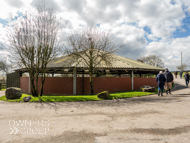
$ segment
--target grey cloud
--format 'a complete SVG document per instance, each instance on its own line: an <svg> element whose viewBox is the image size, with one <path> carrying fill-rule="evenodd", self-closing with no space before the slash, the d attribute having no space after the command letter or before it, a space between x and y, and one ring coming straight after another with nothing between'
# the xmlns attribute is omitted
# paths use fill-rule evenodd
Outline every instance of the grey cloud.
<svg viewBox="0 0 190 143"><path fill-rule="evenodd" d="M104 23L113 22L121 17L121 12L116 9L115 9L120 3L114 0L103 0L105 1L99 0L95 1L96 3L96 7L93 9L87 5L87 0L69 0L71 1L65 0L62 4L66 6L67 9L73 12L76 12L82 20L86 21L87 25L88 26L93 27L91 26L96 26L97 23ZM106 7L108 7L112 10L110 12L106 12ZM84 10L85 8L88 12L87 14Z"/></svg>
<svg viewBox="0 0 190 143"><path fill-rule="evenodd" d="M87 2L87 0L69 0L71 1L66 0L61 4L65 5L68 10L76 12L82 20L86 21L88 27L89 26L94 26L98 23L113 23L117 20L121 19L123 17L127 17L131 20L129 21L136 22L138 21L137 16L138 11L139 13L139 6L138 4L140 0L132 0L134 1L128 0L122 0L118 1L114 0L98 0L94 1L96 6L95 8L88 7ZM125 9L118 9L118 6L121 6ZM105 8L109 8L110 10L108 13ZM84 8L85 9L89 12L88 13L84 12Z"/></svg>
<svg viewBox="0 0 190 143"><path fill-rule="evenodd" d="M60 28L65 29L65 28L72 29L73 29L73 27L71 21L67 20L62 20L60 23L60 25L61 23Z"/></svg>
<svg viewBox="0 0 190 143"><path fill-rule="evenodd" d="M150 2L142 6L140 4L139 7L141 10L141 14L146 17L150 18L154 18L157 19L162 13L161 9L158 7L158 4L155 4L155 2L153 0L151 4Z"/></svg>
<svg viewBox="0 0 190 143"><path fill-rule="evenodd" d="M128 58L135 60L138 60L136 59L144 55L145 51L145 48L144 47L146 46L147 42L145 38L141 37L142 38L138 38L132 41L130 41L125 44L124 45L121 49L117 51L117 54L125 57ZM120 39L121 41L123 40L121 39Z"/></svg>
<svg viewBox="0 0 190 143"><path fill-rule="evenodd" d="M89 14L84 13L82 14L81 15L82 18L86 21L87 21L88 25L90 26L94 26L99 23L101 24L102 23L113 23L117 20L118 20L121 15L119 11L117 11L117 10L106 13L102 10L96 10L96 12L89 12Z"/></svg>
<svg viewBox="0 0 190 143"><path fill-rule="evenodd" d="M147 4L146 7L142 7L139 5L140 0L132 0L134 1L128 0L123 0L119 1L113 0L96 0L96 6L94 9L90 8L85 4L87 4L84 0L80 0L80 2L74 2L74 0L70 1L65 3L68 3L65 5L69 6L69 9L77 12L81 18L82 19L87 22L87 23L89 26L93 26L97 24L98 23L114 23L115 21L125 17L129 19L131 21L125 21L128 22L139 22L140 19L139 14L142 15L144 15L145 18L149 18L148 19L157 17L160 13L162 13L157 5L154 3ZM82 9L82 7L88 10L88 13L84 13ZM106 12L106 8L112 9L111 10L110 12ZM124 8L125 9L118 9L118 6L120 6Z"/></svg>
<svg viewBox="0 0 190 143"><path fill-rule="evenodd" d="M19 0L6 0L6 1L9 5L13 7L20 8L23 6L23 2Z"/></svg>
<svg viewBox="0 0 190 143"><path fill-rule="evenodd" d="M6 48L5 43L4 43L0 41L0 51L5 49Z"/></svg>
<svg viewBox="0 0 190 143"><path fill-rule="evenodd" d="M31 4L35 9L37 5L38 6L45 4L43 3L45 3L48 8L52 8L54 12L61 12L61 8L60 7L57 3L56 1L52 0L33 0Z"/></svg>
<svg viewBox="0 0 190 143"><path fill-rule="evenodd" d="M83 10L83 9L86 5L87 4L86 0L66 0L61 3L66 6L68 10L75 11L76 11L80 14Z"/></svg>
<svg viewBox="0 0 190 143"><path fill-rule="evenodd" d="M121 15L120 11L119 11L116 9L114 9L108 12L104 11L106 10L104 9L95 8L94 10L92 9L88 9L89 11L89 13L81 13L81 18L85 20L88 24L90 26L94 26L98 23L113 23L117 20L120 19Z"/></svg>
<svg viewBox="0 0 190 143"><path fill-rule="evenodd" d="M97 8L102 9L104 9L105 11L106 7L108 7L115 8L118 4L119 6L119 2L115 0L98 0L96 1L97 3Z"/></svg>

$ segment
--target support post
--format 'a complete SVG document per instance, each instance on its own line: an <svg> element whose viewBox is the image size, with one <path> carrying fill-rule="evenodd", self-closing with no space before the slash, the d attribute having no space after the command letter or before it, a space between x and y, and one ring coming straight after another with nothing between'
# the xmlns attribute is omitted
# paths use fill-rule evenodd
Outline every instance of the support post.
<svg viewBox="0 0 190 143"><path fill-rule="evenodd" d="M73 73L73 95L76 95L76 78L77 80L76 68L74 68Z"/></svg>
<svg viewBox="0 0 190 143"><path fill-rule="evenodd" d="M82 95L84 95L84 72L83 70L82 77Z"/></svg>
<svg viewBox="0 0 190 143"><path fill-rule="evenodd" d="M29 77L29 84L28 93L29 95L31 90L30 83L31 85L30 80L30 74Z"/></svg>
<svg viewBox="0 0 190 143"><path fill-rule="evenodd" d="M132 85L132 92L134 89L134 73L132 69L131 73Z"/></svg>

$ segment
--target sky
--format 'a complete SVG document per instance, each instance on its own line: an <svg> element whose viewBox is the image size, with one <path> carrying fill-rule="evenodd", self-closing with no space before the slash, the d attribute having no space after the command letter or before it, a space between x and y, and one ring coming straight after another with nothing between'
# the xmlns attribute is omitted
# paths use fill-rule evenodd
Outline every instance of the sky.
<svg viewBox="0 0 190 143"><path fill-rule="evenodd" d="M73 31L77 31L78 29L91 28L100 28L104 30L110 30L116 39L116 40L121 41L124 45L116 54L135 60L141 57L152 55L158 56L163 60L165 67L172 71L176 70L176 67L181 64L181 51L182 53L182 62L190 66L189 56L190 58L190 0L46 0L47 6L54 9L54 12L57 17L61 19L62 26L64 35L66 35ZM0 60L9 61L11 58L8 48L6 29L7 24L13 19L20 17L23 12L34 9L40 4L41 0L0 0Z"/></svg>

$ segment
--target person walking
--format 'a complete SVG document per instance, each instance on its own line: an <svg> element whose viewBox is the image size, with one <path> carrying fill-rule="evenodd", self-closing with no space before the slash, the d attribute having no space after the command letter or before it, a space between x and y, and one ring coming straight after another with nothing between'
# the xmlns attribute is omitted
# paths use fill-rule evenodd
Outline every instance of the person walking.
<svg viewBox="0 0 190 143"><path fill-rule="evenodd" d="M171 72L169 72L168 68L166 68L164 74L166 79L165 86L166 93L167 95L169 90L169 94L171 94L172 84L173 80L173 76Z"/></svg>
<svg viewBox="0 0 190 143"><path fill-rule="evenodd" d="M182 78L182 76L183 72L181 70L180 72L180 78Z"/></svg>
<svg viewBox="0 0 190 143"><path fill-rule="evenodd" d="M160 92L162 97L163 95L163 91L165 83L166 80L164 75L163 72L164 71L160 71L158 75L156 76L156 80L158 83L158 96L160 96Z"/></svg>
<svg viewBox="0 0 190 143"><path fill-rule="evenodd" d="M184 76L186 84L187 87L189 83L189 73L187 71Z"/></svg>
<svg viewBox="0 0 190 143"><path fill-rule="evenodd" d="M174 72L175 78L177 78L178 72L176 71Z"/></svg>

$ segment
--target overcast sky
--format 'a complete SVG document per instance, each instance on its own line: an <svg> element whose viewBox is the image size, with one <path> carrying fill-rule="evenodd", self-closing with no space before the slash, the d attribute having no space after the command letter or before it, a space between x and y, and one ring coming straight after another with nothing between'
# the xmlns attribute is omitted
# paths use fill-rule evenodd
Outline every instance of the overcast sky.
<svg viewBox="0 0 190 143"><path fill-rule="evenodd" d="M176 66L180 65L181 61L181 51L183 54L183 63L190 65L189 56L190 58L190 0L45 0L48 6L54 9L56 16L61 18L61 23L63 24L64 32L66 33L87 27L96 27L111 30L114 35L118 40L123 42L126 45L116 54L135 60L140 57L154 54L160 57L164 62L166 67L172 70L176 70ZM4 50L0 50L0 60L6 60L9 54L5 45L7 44L5 27L7 23L11 18L15 18L21 16L24 11L33 9L39 4L40 0L0 0L0 48Z"/></svg>

